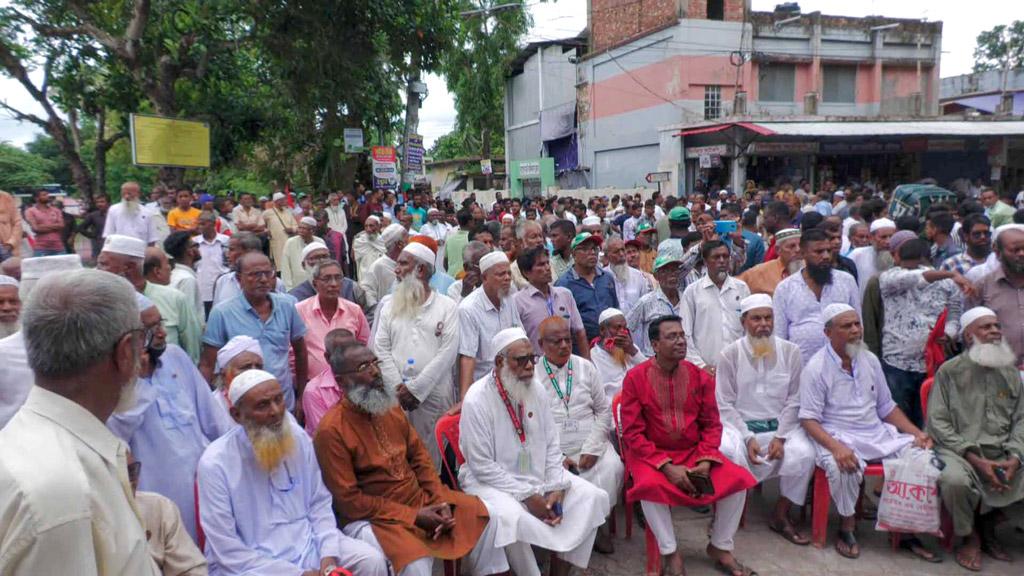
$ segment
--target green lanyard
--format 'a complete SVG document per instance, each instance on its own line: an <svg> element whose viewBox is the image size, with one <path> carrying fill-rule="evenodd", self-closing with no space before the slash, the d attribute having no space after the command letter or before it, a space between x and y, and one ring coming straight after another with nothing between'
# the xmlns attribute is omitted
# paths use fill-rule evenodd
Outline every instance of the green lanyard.
<svg viewBox="0 0 1024 576"><path fill-rule="evenodd" d="M571 359L567 363L567 372L566 391L564 395L558 383L558 380L551 368L546 357L543 360L545 370L558 397L564 404L568 414L573 383L573 369Z"/></svg>

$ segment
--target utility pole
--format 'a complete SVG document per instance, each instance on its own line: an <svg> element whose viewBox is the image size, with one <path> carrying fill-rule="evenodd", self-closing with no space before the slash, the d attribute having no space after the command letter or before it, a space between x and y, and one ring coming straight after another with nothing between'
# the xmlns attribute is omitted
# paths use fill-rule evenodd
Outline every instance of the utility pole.
<svg viewBox="0 0 1024 576"><path fill-rule="evenodd" d="M399 179L399 193L406 183L413 183L414 175L408 170L408 161L410 153L410 142L411 136L418 133L419 113L421 102L421 94L426 95L426 86L421 80L421 70L422 58L420 45L416 43L412 48L410 59L410 67L407 82L405 124L402 145L402 169Z"/></svg>

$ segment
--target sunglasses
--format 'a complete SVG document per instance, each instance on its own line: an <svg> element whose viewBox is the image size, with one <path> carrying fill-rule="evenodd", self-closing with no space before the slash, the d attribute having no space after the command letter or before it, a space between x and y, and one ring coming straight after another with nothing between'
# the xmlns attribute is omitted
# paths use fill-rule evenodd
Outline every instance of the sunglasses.
<svg viewBox="0 0 1024 576"><path fill-rule="evenodd" d="M540 356L533 354L527 354L522 356L508 356L508 359L516 364L519 368L524 368L528 366L536 364Z"/></svg>

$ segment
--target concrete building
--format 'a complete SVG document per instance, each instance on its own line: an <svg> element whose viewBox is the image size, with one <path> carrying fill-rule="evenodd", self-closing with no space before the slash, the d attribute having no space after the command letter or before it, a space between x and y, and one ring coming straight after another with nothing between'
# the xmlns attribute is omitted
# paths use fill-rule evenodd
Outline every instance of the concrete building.
<svg viewBox="0 0 1024 576"><path fill-rule="evenodd" d="M1024 69L1006 70L993 70L943 78L940 87L940 106L944 115L1001 115L1024 116Z"/></svg>

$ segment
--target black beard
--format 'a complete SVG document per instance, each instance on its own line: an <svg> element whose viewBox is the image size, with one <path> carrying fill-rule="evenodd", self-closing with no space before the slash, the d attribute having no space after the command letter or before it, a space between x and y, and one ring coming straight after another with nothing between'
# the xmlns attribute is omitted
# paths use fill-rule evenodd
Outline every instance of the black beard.
<svg viewBox="0 0 1024 576"><path fill-rule="evenodd" d="M805 268L807 271L808 275L816 284L821 285L831 284L832 280L832 268L830 264L816 265L805 263Z"/></svg>
<svg viewBox="0 0 1024 576"><path fill-rule="evenodd" d="M150 346L146 347L146 351L149 357L151 364L155 366L161 356L167 349L165 344L164 346L157 348Z"/></svg>

